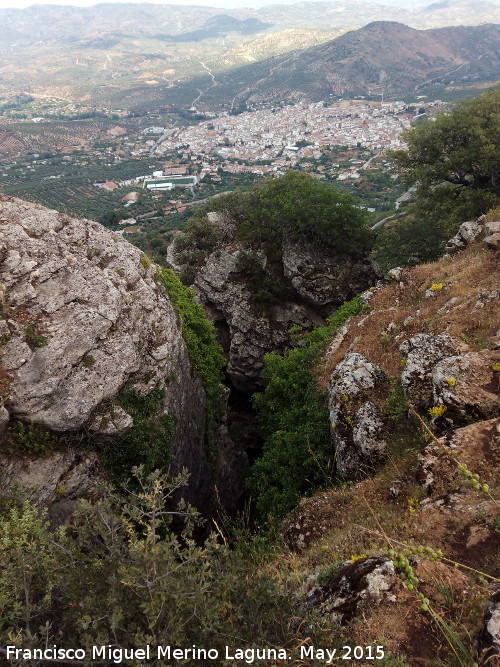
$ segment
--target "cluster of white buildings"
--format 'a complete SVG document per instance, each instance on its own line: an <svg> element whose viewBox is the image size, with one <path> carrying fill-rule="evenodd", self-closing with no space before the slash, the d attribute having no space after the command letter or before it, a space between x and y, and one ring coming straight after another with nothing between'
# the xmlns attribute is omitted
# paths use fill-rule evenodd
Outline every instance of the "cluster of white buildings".
<svg viewBox="0 0 500 667"><path fill-rule="evenodd" d="M268 109L231 116L227 115L203 122L197 125L180 129L176 134L161 142L156 150L158 154L187 148L194 155L217 156L224 160L269 161L285 156L293 161L302 158L320 158L320 147L329 145L360 146L373 149L400 148L405 146L400 137L401 132L410 126L412 114L407 112L405 102L392 102L380 103L364 101L341 101L326 106L324 102L312 103L303 102L275 109Z"/></svg>

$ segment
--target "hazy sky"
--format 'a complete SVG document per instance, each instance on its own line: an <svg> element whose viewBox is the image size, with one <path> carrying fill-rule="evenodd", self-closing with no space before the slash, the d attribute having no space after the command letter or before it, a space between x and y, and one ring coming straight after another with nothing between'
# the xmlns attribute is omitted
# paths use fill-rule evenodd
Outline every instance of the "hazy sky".
<svg viewBox="0 0 500 667"><path fill-rule="evenodd" d="M215 7L235 8L248 7L257 7L270 4L287 4L301 0L148 0L148 2L156 4L198 5L203 5ZM38 0L34 3L33 0L0 0L0 8L22 8L37 4L67 5L76 6L90 6L100 3L95 0ZM111 2L127 2L127 0L104 0L107 4Z"/></svg>
<svg viewBox="0 0 500 667"><path fill-rule="evenodd" d="M155 4L201 5L229 8L254 7L258 7L271 4L290 4L301 0L147 0ZM98 4L97 0L38 0L34 2L33 0L0 0L0 8L22 8L37 4L67 5L78 6L89 6ZM412 4L430 4L431 0L426 3L425 0L357 0L363 2L370 1L378 4L408 6ZM107 3L112 2L125 2L128 0L103 0Z"/></svg>

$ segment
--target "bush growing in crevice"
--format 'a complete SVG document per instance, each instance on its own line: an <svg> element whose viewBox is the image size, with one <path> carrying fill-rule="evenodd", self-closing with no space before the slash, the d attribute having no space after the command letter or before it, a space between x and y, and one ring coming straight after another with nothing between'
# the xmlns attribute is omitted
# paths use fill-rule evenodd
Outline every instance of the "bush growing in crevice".
<svg viewBox="0 0 500 667"><path fill-rule="evenodd" d="M339 328L348 318L361 312L364 303L357 297L343 305L324 327L319 327L307 334L294 333L299 345L282 355L275 352L266 355L263 374L265 385L264 391L254 395L254 402L265 437L262 455L253 465L248 482L248 486L255 500L257 510L263 519L272 516L280 519L297 504L301 496L332 480L334 454L332 445L326 392L320 390L316 377L315 368L325 347Z"/></svg>
<svg viewBox="0 0 500 667"><path fill-rule="evenodd" d="M272 317L273 307L291 297L294 291L290 286L286 284L282 275L277 271L270 273L267 269L263 267L259 258L255 253L242 251L238 254L235 269L232 273L234 280L243 282L247 287L250 293L250 303L256 314L263 317Z"/></svg>
<svg viewBox="0 0 500 667"><path fill-rule="evenodd" d="M165 390L157 387L144 396L137 393L131 386L130 381L120 390L115 399L116 403L133 417L133 426L123 433L113 437L112 441L106 442L102 445L102 452L103 464L115 479L122 482L128 478L132 467L143 464L145 472L149 473L156 469L166 471L172 460L171 446L174 434L175 425L173 416L168 414L160 414L160 404L165 395Z"/></svg>
<svg viewBox="0 0 500 667"><path fill-rule="evenodd" d="M280 266L283 243L301 243L313 248L318 247L325 248L339 256L355 258L367 255L373 246L374 236L368 225L367 213L357 205L356 199L303 173L289 171L279 179L267 178L248 191L238 191L215 197L199 208L186 226L183 237L176 239L177 259L181 264L199 268L222 238L221 231L209 221L206 214L210 212L219 212L233 224L235 239L263 251L269 260Z"/></svg>
<svg viewBox="0 0 500 667"><path fill-rule="evenodd" d="M206 394L206 440L209 453L214 454L212 445L213 437L220 411L220 401L222 390L222 370L226 364L222 349L218 343L214 326L207 320L203 308L195 299L193 291L183 284L170 269L158 269L158 276L161 283L165 288L172 304L180 318L182 333L191 363L199 375Z"/></svg>

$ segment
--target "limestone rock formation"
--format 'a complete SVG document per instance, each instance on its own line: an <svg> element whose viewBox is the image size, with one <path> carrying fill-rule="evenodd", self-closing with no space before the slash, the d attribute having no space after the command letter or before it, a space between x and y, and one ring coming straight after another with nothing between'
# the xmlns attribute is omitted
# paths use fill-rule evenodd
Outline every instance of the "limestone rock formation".
<svg viewBox="0 0 500 667"><path fill-rule="evenodd" d="M329 306L342 303L374 283L374 279L381 277L379 269L369 257L361 259L355 259L344 257L340 259L325 251L317 248L313 250L306 247L302 244L287 243L283 249L282 259L284 274L291 282L297 293L307 302L315 306Z"/></svg>
<svg viewBox="0 0 500 667"><path fill-rule="evenodd" d="M445 254L452 255L464 249L473 241L480 237L484 232L484 223L487 216L482 216L475 220L467 221L461 224L455 236L448 241L445 247Z"/></svg>
<svg viewBox="0 0 500 667"><path fill-rule="evenodd" d="M419 334L401 343L400 349L405 365L402 375L402 384L408 399L419 409L426 409L442 406L442 417L447 426L459 426L495 416L500 409L500 403L495 373L493 369L500 359L499 351L483 350L479 352L472 352L466 344L443 333L436 336L428 334Z"/></svg>
<svg viewBox="0 0 500 667"><path fill-rule="evenodd" d="M306 605L310 607L319 607L323 614L326 613L344 624L352 619L356 614L358 605L362 603L375 606L384 603L396 601L396 592L400 590L401 584L392 562L384 557L372 557L361 559L353 563L343 563L339 569L326 584L318 586L310 591L306 599Z"/></svg>
<svg viewBox="0 0 500 667"><path fill-rule="evenodd" d="M285 243L281 250L279 266L271 262L263 250L244 245L234 239L235 227L224 213L209 213L207 218L218 229L219 237L217 245L197 271L193 287L209 318L215 325L228 358L227 375L235 388L249 394L262 387L261 374L264 354L272 350L284 350L290 343L289 328L299 325L306 331L325 323L325 319L334 313L337 307L372 285L381 277L380 268L367 257L359 259L339 258L318 249L311 250L304 245ZM267 313L258 312L253 303L254 289L236 274L241 253L250 254L259 265L268 280L275 281L279 273L287 294L277 301ZM174 270L179 271L179 257L174 244L169 247L168 261Z"/></svg>
<svg viewBox="0 0 500 667"><path fill-rule="evenodd" d="M493 369L500 360L500 351L483 350L479 352L470 352L460 356L447 357L437 363L432 372L433 398L434 405L443 405L447 408L444 417L448 425L458 426L477 421L489 419L500 413L500 399L496 375Z"/></svg>
<svg viewBox="0 0 500 667"><path fill-rule="evenodd" d="M435 336L428 334L420 333L402 343L399 349L405 364L401 379L407 398L418 408L430 408L433 404L433 391L432 372L436 364L444 358L456 355L461 351L467 351L468 347L445 332Z"/></svg>
<svg viewBox="0 0 500 667"><path fill-rule="evenodd" d="M209 493L210 475L203 448L205 421L203 388L189 361L176 313L155 275L155 268L139 250L95 222L73 219L37 205L6 197L0 197L0 271L2 306L0 317L0 391L12 424L17 420L31 421L59 434L87 429L97 441L125 432L133 426L133 419L116 397L125 388L144 398L154 390L162 390L157 416L169 415L175 424L171 446L176 467L188 466L191 474L189 499L204 503ZM6 413L2 408L1 419L5 424Z"/></svg>
<svg viewBox="0 0 500 667"><path fill-rule="evenodd" d="M379 366L371 363L359 353L349 353L335 368L330 378L329 395L329 407L335 453L335 463L337 471L341 476L354 479L364 475L373 464L382 461L387 452L387 443L384 436L384 424L378 407L371 400L364 400L370 396L374 389L386 379L385 374Z"/></svg>
<svg viewBox="0 0 500 667"><path fill-rule="evenodd" d="M76 502L79 498L93 496L99 493L99 487L105 480L105 476L96 453L92 451L78 451L71 449L55 452L43 457L28 455L11 456L0 452L0 495L13 496L22 500L27 499L34 504L47 507L49 520L54 524L63 523L72 513Z"/></svg>
<svg viewBox="0 0 500 667"><path fill-rule="evenodd" d="M219 335L219 339L226 352L228 360L227 373L234 387L244 392L250 393L260 387L264 355L271 350L284 348L289 341L289 328L295 325L307 328L324 323L324 319L309 305L290 301L284 302L275 307L273 320L257 315L251 303L251 293L245 284L235 279L234 274L241 249L237 246L217 249L210 256L205 265L198 273L193 287L209 318L214 324Z"/></svg>
<svg viewBox="0 0 500 667"><path fill-rule="evenodd" d="M500 221L493 221L495 222L490 222L485 225L485 229L486 233L484 241L485 245L494 251L500 249Z"/></svg>

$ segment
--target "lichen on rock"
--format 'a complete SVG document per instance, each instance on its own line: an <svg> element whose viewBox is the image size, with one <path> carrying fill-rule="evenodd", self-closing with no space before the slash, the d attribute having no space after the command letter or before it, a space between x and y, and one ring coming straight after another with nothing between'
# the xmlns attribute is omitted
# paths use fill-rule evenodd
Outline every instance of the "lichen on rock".
<svg viewBox="0 0 500 667"><path fill-rule="evenodd" d="M371 363L360 354L351 352L338 364L331 375L329 387L329 405L336 470L343 477L354 479L364 476L373 465L383 460L387 452L388 446L385 437L385 425L378 407L372 401L363 399L369 397L371 392L387 379L381 367Z"/></svg>

